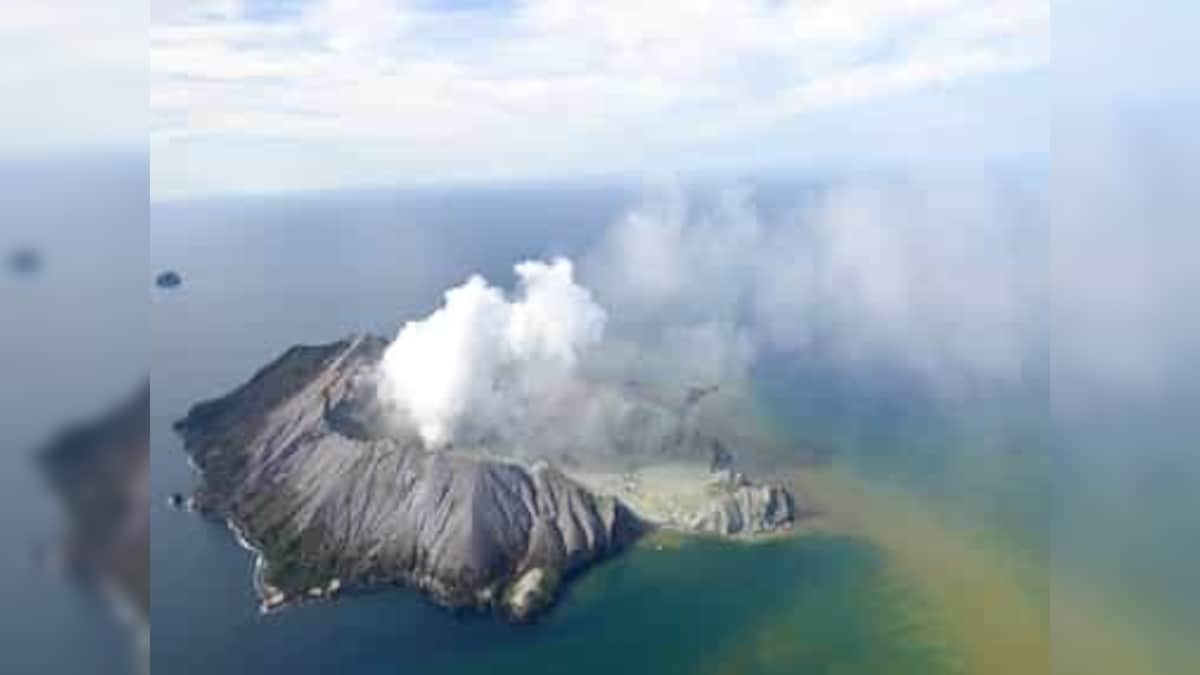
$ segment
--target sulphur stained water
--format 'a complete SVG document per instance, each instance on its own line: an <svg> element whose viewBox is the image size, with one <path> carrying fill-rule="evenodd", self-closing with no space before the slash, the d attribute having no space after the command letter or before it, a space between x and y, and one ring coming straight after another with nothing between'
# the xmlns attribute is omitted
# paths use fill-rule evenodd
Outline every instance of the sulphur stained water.
<svg viewBox="0 0 1200 675"><path fill-rule="evenodd" d="M968 518L951 515L927 498L838 466L795 475L795 488L823 509L825 514L803 525L795 535L755 544L679 537L654 537L630 553L585 574L569 591L562 604L537 626L500 629L496 639L469 655L450 653L429 662L446 672L615 673L914 673L1114 675L1125 673L1183 675L1194 661L1194 650L1151 629L1103 589L1051 568L1049 562Z"/></svg>
<svg viewBox="0 0 1200 675"><path fill-rule="evenodd" d="M958 672L986 675L1053 673L1057 675L1188 675L1200 671L1200 647L1180 627L1164 622L1154 608L1135 607L1122 599L1128 589L1115 587L1105 579L1087 575L1065 556L1050 557L1033 554L974 518L945 512L944 505L842 467L804 471L794 478L795 487L827 510L818 527L877 546L893 583L925 610L923 641L943 644L945 660Z"/></svg>
<svg viewBox="0 0 1200 675"><path fill-rule="evenodd" d="M825 509L825 529L869 542L880 549L894 583L916 597L927 612L925 640L941 643L955 671L981 675L1025 674L1051 673L1051 640L1047 570L1043 562L1013 551L1005 541L991 536L987 531L947 517L911 492L861 477L853 471L838 467L805 472L796 478L797 488Z"/></svg>

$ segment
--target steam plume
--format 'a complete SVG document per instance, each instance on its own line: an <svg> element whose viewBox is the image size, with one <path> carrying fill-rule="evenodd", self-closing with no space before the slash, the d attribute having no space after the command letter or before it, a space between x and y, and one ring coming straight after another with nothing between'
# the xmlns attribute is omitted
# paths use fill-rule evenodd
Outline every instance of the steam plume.
<svg viewBox="0 0 1200 675"><path fill-rule="evenodd" d="M477 274L445 293L443 306L422 320L407 322L382 359L381 395L413 424L427 445L472 442L496 434L519 423L536 400L543 399L569 380L585 352L602 341L607 313L593 301L590 291L575 282L572 261L559 257L551 262L527 261L514 266L519 285L511 298Z"/></svg>

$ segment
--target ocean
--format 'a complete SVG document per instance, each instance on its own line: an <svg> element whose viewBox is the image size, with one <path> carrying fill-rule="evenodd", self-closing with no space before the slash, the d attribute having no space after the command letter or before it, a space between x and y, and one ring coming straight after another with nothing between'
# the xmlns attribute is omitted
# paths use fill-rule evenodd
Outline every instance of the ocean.
<svg viewBox="0 0 1200 675"><path fill-rule="evenodd" d="M100 416L134 393L149 371L149 316L145 280L148 257L146 159L131 156L80 161L2 161L0 174L6 192L0 203L0 253L24 247L35 251L40 264L29 273L16 274L6 265L0 272L0 343L5 384L0 389L0 532L6 544L0 558L0 593L5 605L0 612L0 672L74 675L86 663L89 673L128 673L127 643L122 628L113 621L105 599L48 568L38 551L52 551L64 524L61 511L35 461L35 453L68 427Z"/></svg>
<svg viewBox="0 0 1200 675"><path fill-rule="evenodd" d="M383 190L331 195L301 195L153 204L148 280L166 268L181 273L181 287L151 291L151 526L153 670L174 675L290 673L770 673L905 674L1050 672L1061 637L1051 632L1051 459L1045 382L1034 380L1027 390L947 408L903 392L903 381L889 381L863 396L818 366L760 366L754 373L763 412L811 464L795 476L799 487L829 511L818 526L797 536L755 544L673 536L657 537L580 575L548 614L532 625L514 626L478 614L445 612L404 587L352 595L267 615L259 614L251 583L252 558L222 525L166 506L170 494L190 491L197 480L171 427L193 403L224 393L293 344L326 342L360 330L392 335L405 320L423 316L440 304L442 291L478 271L497 285L510 286L515 260L587 251L639 191L617 184L405 192ZM812 186L770 186L761 202L783 205ZM1056 596L1056 608L1084 607Z"/></svg>

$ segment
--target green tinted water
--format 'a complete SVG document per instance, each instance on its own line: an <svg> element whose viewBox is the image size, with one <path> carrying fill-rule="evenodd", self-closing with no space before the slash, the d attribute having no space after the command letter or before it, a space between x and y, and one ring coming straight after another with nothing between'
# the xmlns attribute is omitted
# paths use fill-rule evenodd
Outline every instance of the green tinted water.
<svg viewBox="0 0 1200 675"><path fill-rule="evenodd" d="M873 546L848 537L812 536L749 544L695 540L647 544L586 574L571 589L563 604L536 626L524 628L520 639L497 641L466 665L459 654L451 654L435 667L436 672L543 673L806 673L875 673L935 675L952 671L946 650L928 639L931 632L919 598L892 582L882 553Z"/></svg>

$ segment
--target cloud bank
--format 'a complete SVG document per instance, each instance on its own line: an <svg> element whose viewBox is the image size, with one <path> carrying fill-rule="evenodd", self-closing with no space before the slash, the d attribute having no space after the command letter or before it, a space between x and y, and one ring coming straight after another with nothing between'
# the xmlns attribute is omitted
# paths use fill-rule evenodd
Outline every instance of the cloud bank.
<svg viewBox="0 0 1200 675"><path fill-rule="evenodd" d="M380 392L384 400L405 415L429 446L478 441L495 435L499 430L520 425L532 405L547 398L571 378L581 357L603 339L607 313L594 302L589 291L575 283L572 262L562 257L549 262L525 261L514 266L518 281L517 291L510 297L478 275L445 293L443 306L424 319L407 322L382 357Z"/></svg>
<svg viewBox="0 0 1200 675"><path fill-rule="evenodd" d="M839 2L730 0L671 3L626 1L526 0L449 9L436 3L377 0L314 0L283 5L255 0L208 0L163 5L151 27L151 107L155 194L325 187L370 183L528 178L667 170L681 166L743 169L749 161L796 162L823 152L836 158L908 147L923 157L937 150L1007 152L1041 142L1046 121L1037 111L1039 90L1017 85L1020 96L1005 95L1003 85L980 97L969 92L993 79L1044 71L1049 61L1050 7L1048 0L940 0Z"/></svg>

